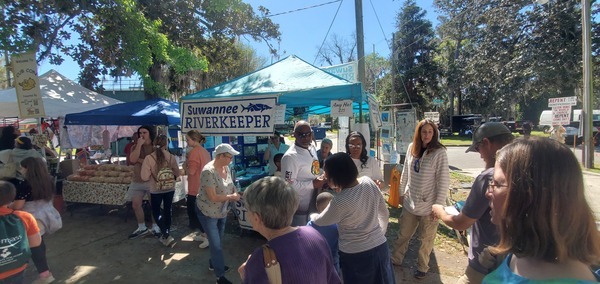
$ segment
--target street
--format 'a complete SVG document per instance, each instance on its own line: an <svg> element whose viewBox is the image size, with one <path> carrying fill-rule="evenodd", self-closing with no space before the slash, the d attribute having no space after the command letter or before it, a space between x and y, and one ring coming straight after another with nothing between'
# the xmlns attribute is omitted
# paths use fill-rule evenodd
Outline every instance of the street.
<svg viewBox="0 0 600 284"><path fill-rule="evenodd" d="M465 153L466 147L448 147L447 149L449 165L452 170L458 170L463 172L472 176L477 176L484 168L484 162L480 158L478 153L468 152L470 153ZM586 195L589 204L595 214L596 220L600 220L600 174L590 172L584 170L583 173ZM580 162L581 160L581 148L577 148L573 151ZM594 160L600 162L600 154L598 150L596 150Z"/></svg>

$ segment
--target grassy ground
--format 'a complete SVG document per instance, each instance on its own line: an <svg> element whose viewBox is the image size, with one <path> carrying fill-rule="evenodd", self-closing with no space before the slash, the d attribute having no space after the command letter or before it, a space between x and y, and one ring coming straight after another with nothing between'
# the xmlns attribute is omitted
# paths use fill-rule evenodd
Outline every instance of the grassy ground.
<svg viewBox="0 0 600 284"><path fill-rule="evenodd" d="M441 249L449 253L466 253L458 239L454 230L440 222L440 224L435 241L435 245L436 249ZM467 198L469 191L462 188L462 185L466 183L472 183L474 179L473 177L457 172L451 172L450 177L450 188L452 189L449 193L449 198L455 201L464 200ZM394 240L397 235L400 227L398 219L402 211L402 207L398 208L388 206L390 216L387 233L388 238L392 236Z"/></svg>

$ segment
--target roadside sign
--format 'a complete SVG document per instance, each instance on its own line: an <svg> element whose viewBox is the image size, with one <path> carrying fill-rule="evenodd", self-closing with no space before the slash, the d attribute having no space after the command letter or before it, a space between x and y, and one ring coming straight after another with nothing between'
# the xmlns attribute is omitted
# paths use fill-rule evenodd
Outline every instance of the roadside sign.
<svg viewBox="0 0 600 284"><path fill-rule="evenodd" d="M439 112L424 112L424 117L425 119L429 119L435 122L435 123L439 123L440 119L440 115Z"/></svg>
<svg viewBox="0 0 600 284"><path fill-rule="evenodd" d="M571 106L569 105L563 106L565 105L561 106L556 106L552 107L552 125L566 125L570 123L571 119Z"/></svg>
<svg viewBox="0 0 600 284"><path fill-rule="evenodd" d="M443 105L443 100L438 98L434 98L436 99L433 99L433 104L437 106L439 106Z"/></svg>
<svg viewBox="0 0 600 284"><path fill-rule="evenodd" d="M570 97L549 98L548 101L548 107L565 106L575 106L577 103L577 97L575 96L572 96Z"/></svg>

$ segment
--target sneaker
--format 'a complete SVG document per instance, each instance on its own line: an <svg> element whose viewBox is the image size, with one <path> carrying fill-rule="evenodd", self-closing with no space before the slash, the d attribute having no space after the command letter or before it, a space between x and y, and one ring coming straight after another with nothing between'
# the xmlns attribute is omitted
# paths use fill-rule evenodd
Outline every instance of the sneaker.
<svg viewBox="0 0 600 284"><path fill-rule="evenodd" d="M207 239L203 240L205 241L201 241L203 242L199 244L199 248L203 248L202 249L209 247L209 240Z"/></svg>
<svg viewBox="0 0 600 284"><path fill-rule="evenodd" d="M135 239L148 234L151 232L146 228L142 229L138 228L132 233L127 237L130 239Z"/></svg>
<svg viewBox="0 0 600 284"><path fill-rule="evenodd" d="M427 274L426 272L422 272L417 270L414 275L415 278L417 279L421 279L425 278Z"/></svg>
<svg viewBox="0 0 600 284"><path fill-rule="evenodd" d="M55 279L51 273L50 273L48 277L44 277L44 278L41 277L32 282L32 284L44 284L51 283L55 281Z"/></svg>
<svg viewBox="0 0 600 284"><path fill-rule="evenodd" d="M171 247L175 243L175 239L171 236L166 237L168 238L161 237L159 240L163 245L167 247Z"/></svg>
<svg viewBox="0 0 600 284"><path fill-rule="evenodd" d="M162 237L162 234L159 228L155 227L157 228L154 228L151 230L154 237L158 238Z"/></svg>
<svg viewBox="0 0 600 284"><path fill-rule="evenodd" d="M225 270L224 272L226 273L230 271L231 269L231 268L227 266L223 267L226 268L223 270ZM209 270L212 271L214 270L214 266L213 268L212 263L209 263Z"/></svg>
<svg viewBox="0 0 600 284"><path fill-rule="evenodd" d="M205 237L200 233L196 234L193 238L193 242L194 241L204 242L207 241L207 238Z"/></svg>
<svg viewBox="0 0 600 284"><path fill-rule="evenodd" d="M232 282L228 280L228 279L223 276L222 276L218 278L217 279L216 283L219 284L232 284Z"/></svg>

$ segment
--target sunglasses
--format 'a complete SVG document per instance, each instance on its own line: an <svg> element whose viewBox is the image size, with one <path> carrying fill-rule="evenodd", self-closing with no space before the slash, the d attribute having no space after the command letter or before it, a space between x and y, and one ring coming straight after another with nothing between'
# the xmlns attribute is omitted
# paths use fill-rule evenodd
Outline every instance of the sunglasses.
<svg viewBox="0 0 600 284"><path fill-rule="evenodd" d="M418 173L420 170L421 163L420 162L420 158L417 158L414 163L413 167L414 171Z"/></svg>
<svg viewBox="0 0 600 284"><path fill-rule="evenodd" d="M355 144L357 145L353 144L348 144L348 148L353 149L357 149L362 148L362 145L360 144Z"/></svg>
<svg viewBox="0 0 600 284"><path fill-rule="evenodd" d="M312 130L311 132L299 133L301 132L296 132L296 136L299 138L306 138L311 136L312 134Z"/></svg>

